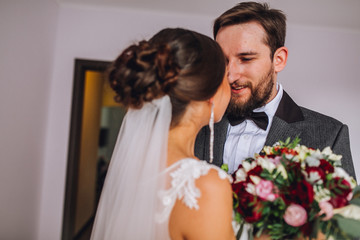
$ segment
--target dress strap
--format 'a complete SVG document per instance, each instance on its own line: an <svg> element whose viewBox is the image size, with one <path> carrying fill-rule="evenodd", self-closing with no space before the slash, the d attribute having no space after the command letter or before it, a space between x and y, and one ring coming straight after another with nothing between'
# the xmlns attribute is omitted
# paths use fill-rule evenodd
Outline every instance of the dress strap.
<svg viewBox="0 0 360 240"><path fill-rule="evenodd" d="M169 189L159 191L158 196L159 196L163 206L161 213L157 214L156 219L159 223L166 221L168 218L177 199L181 199L185 205L191 209L199 209L198 199L201 195L200 191L195 185L195 180L209 173L209 169L213 169L217 170L220 179L227 179L232 183L232 178L225 171L218 167L214 165L210 164L205 161L198 160L190 158L186 158L179 161L175 163L166 169L163 173L169 173L171 180L171 185Z"/></svg>

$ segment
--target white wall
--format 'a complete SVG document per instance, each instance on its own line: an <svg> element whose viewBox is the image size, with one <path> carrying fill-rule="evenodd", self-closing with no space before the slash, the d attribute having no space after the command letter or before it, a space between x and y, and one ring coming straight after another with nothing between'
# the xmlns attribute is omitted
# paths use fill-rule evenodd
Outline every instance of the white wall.
<svg viewBox="0 0 360 240"><path fill-rule="evenodd" d="M49 89L51 80L53 53L55 42L55 33L58 5L52 0L24 1L5 1L1 0L0 6L0 124L0 239L36 239L38 224L44 147L45 128L48 109Z"/></svg>
<svg viewBox="0 0 360 240"><path fill-rule="evenodd" d="M1 34L0 51L0 80L1 133L0 152L1 156L0 177L1 192L0 197L0 239L35 239L36 230L38 225L37 240L60 239L64 198L68 140L70 118L74 62L75 58L106 60L113 60L126 45L150 36L164 27L187 27L211 35L211 26L215 16L201 16L168 14L161 12L144 12L126 9L119 10L68 5L61 5L57 18L57 7L48 0L42 0L44 5L24 2L20 4L9 1L0 3L0 30ZM289 24L287 44L290 50L288 66L279 76L279 80L299 104L335 117L349 125L354 159L358 177L360 179L360 169L359 157L360 130L356 120L360 115L356 105L360 98L356 91L360 88L357 78L359 76L360 32L329 28ZM355 116L349 114L353 109ZM220 14L225 9L218 9Z"/></svg>

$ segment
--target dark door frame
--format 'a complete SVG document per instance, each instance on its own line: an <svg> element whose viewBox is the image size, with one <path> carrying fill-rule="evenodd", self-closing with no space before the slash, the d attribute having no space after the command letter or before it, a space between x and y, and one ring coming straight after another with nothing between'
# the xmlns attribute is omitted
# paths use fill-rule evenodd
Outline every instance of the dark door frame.
<svg viewBox="0 0 360 240"><path fill-rule="evenodd" d="M74 78L73 86L72 103L71 117L69 137L68 155L67 166L66 186L64 204L62 234L62 240L72 240L74 235L75 215L77 191L77 184L79 164L81 133L82 114L84 93L85 73L89 70L105 72L111 62L93 60L79 59L75 59Z"/></svg>

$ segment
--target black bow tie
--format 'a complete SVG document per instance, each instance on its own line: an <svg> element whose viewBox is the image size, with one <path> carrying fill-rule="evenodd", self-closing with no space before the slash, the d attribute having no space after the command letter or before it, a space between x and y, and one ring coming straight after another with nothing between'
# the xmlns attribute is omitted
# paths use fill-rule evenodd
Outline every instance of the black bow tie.
<svg viewBox="0 0 360 240"><path fill-rule="evenodd" d="M241 118L234 119L230 118L228 118L230 124L233 126L237 125L241 123L246 120L246 119L251 120L260 128L264 130L268 129L267 128L268 122L268 117L266 113L264 112L253 112L249 115Z"/></svg>

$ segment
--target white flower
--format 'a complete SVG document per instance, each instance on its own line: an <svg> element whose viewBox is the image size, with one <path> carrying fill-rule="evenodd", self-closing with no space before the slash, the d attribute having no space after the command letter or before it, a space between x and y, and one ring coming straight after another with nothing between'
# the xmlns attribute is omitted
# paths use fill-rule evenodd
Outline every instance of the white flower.
<svg viewBox="0 0 360 240"><path fill-rule="evenodd" d="M334 214L339 214L347 218L355 219L356 220L360 220L360 207L356 205L352 204L351 204L344 207L335 209L333 211Z"/></svg>
<svg viewBox="0 0 360 240"><path fill-rule="evenodd" d="M255 195L256 195L256 189L254 184L248 183L245 190L249 193Z"/></svg>
<svg viewBox="0 0 360 240"><path fill-rule="evenodd" d="M296 158L299 159L300 162L304 161L309 154L309 150L310 151L306 146L302 145L297 147L294 150L298 152L298 156L297 154Z"/></svg>
<svg viewBox="0 0 360 240"><path fill-rule="evenodd" d="M348 173L342 168L340 167L335 167L334 170L333 177L336 177L345 178L345 179L349 177Z"/></svg>
<svg viewBox="0 0 360 240"><path fill-rule="evenodd" d="M311 156L315 158L321 159L324 158L324 154L318 149L310 153Z"/></svg>
<svg viewBox="0 0 360 240"><path fill-rule="evenodd" d="M292 154L287 153L286 155L285 153L285 157L288 159L293 159L294 155Z"/></svg>
<svg viewBox="0 0 360 240"><path fill-rule="evenodd" d="M356 182L353 177L350 176L343 168L339 167L335 167L334 169L333 178L338 177L343 178L350 183L352 189L356 187L357 186Z"/></svg>
<svg viewBox="0 0 360 240"><path fill-rule="evenodd" d="M243 161L242 163L243 169L246 171L244 172L248 172L252 169L256 167L256 163L257 162L253 161L250 163L247 161Z"/></svg>
<svg viewBox="0 0 360 240"><path fill-rule="evenodd" d="M268 146L264 146L263 151L268 155L270 155L272 152L272 147Z"/></svg>
<svg viewBox="0 0 360 240"><path fill-rule="evenodd" d="M333 153L330 147L329 146L325 148L324 148L322 152L322 154L330 156L328 155L331 155Z"/></svg>
<svg viewBox="0 0 360 240"><path fill-rule="evenodd" d="M315 152L320 153L320 150L318 149L309 149L308 148L309 152L310 155L315 153L317 153Z"/></svg>
<svg viewBox="0 0 360 240"><path fill-rule="evenodd" d="M321 187L318 185L314 185L313 189L315 194L315 197L314 195L315 200L319 202L324 201L329 201L331 199L330 195L331 195L330 191L326 188Z"/></svg>
<svg viewBox="0 0 360 240"><path fill-rule="evenodd" d="M241 168L237 170L235 176L236 176L236 180L235 183L242 182L240 181L245 181L247 176L246 172Z"/></svg>
<svg viewBox="0 0 360 240"><path fill-rule="evenodd" d="M342 157L342 155L331 154L329 157L330 160L335 161L341 161Z"/></svg>
<svg viewBox="0 0 360 240"><path fill-rule="evenodd" d="M237 233L240 229L241 226L240 223L239 223L233 219L235 219L235 212L233 212L233 216L232 220L233 218L232 222L232 226L234 233Z"/></svg>
<svg viewBox="0 0 360 240"><path fill-rule="evenodd" d="M308 156L305 160L308 166L313 167L318 167L320 164L320 160L317 158L313 157L313 154L312 156Z"/></svg>
<svg viewBox="0 0 360 240"><path fill-rule="evenodd" d="M303 160L303 158L301 156L297 155L293 157L295 158L291 159L295 162L302 162Z"/></svg>
<svg viewBox="0 0 360 240"><path fill-rule="evenodd" d="M284 179L287 179L288 177L286 170L282 164L279 164L277 167L277 172L278 172L282 175Z"/></svg>
<svg viewBox="0 0 360 240"><path fill-rule="evenodd" d="M318 182L316 183L320 184L324 181L321 180L321 177L317 171L311 171L309 174L305 172L305 177L308 182L313 183Z"/></svg>
<svg viewBox="0 0 360 240"><path fill-rule="evenodd" d="M322 154L328 156L328 157L330 160L340 162L341 158L342 160L342 155L337 155L333 153L330 147L327 147L323 149Z"/></svg>
<svg viewBox="0 0 360 240"><path fill-rule="evenodd" d="M257 176L253 175L251 175L250 178L253 182L255 185L259 184L261 180L261 178Z"/></svg>
<svg viewBox="0 0 360 240"><path fill-rule="evenodd" d="M264 169L268 170L271 173L276 167L276 165L268 160L269 159L265 159L260 157L260 158L257 159L258 164Z"/></svg>

